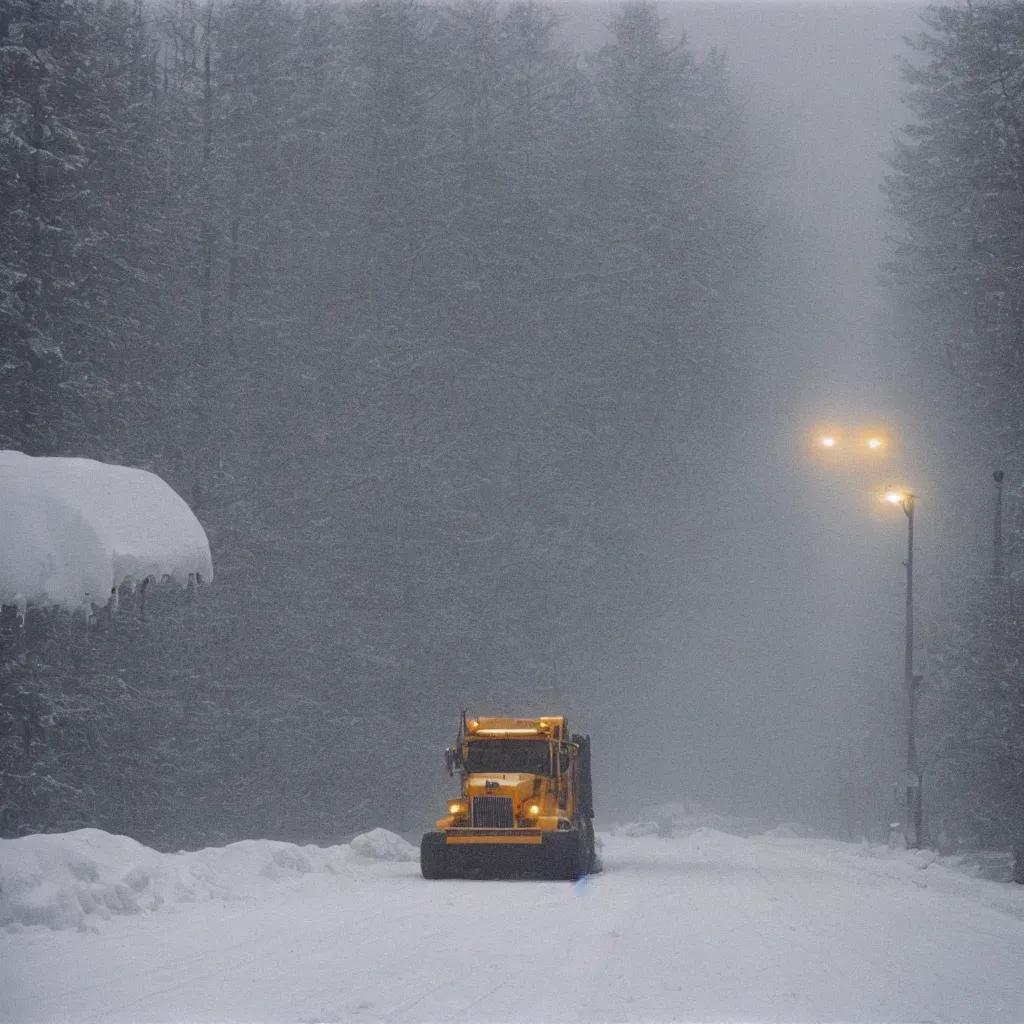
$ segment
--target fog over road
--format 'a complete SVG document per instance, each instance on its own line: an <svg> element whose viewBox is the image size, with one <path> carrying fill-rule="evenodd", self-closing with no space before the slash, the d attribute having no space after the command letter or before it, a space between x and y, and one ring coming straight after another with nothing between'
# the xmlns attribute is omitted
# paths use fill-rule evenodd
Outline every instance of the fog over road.
<svg viewBox="0 0 1024 1024"><path fill-rule="evenodd" d="M605 836L606 872L580 883L424 881L415 862L395 863L337 857L329 870L290 873L298 859L280 844L246 844L244 856L227 849L161 857L150 866L151 877L205 879L205 902L176 902L174 885L165 886L166 902L150 913L99 920L91 914L79 931L35 927L0 935L0 961L6 965L0 1017L11 1024L22 1022L387 1021L858 1021L1020 1021L1024 1015L1019 969L1024 956L1024 893L1017 887L974 879L934 862L934 856L781 835L743 838L704 828L676 838ZM233 857L252 872L251 878L214 871Z"/></svg>
<svg viewBox="0 0 1024 1024"><path fill-rule="evenodd" d="M744 101L748 124L760 140L762 161L749 172L770 216L767 268L751 286L770 298L771 317L750 324L741 344L758 366L757 399L727 411L736 434L719 452L718 477L731 481L731 498L701 509L704 545L690 575L680 581L677 608L652 631L652 648L637 685L659 709L644 725L650 742L614 751L626 779L642 773L655 761L654 783L664 800L688 796L746 812L765 805L807 820L822 820L842 778L848 782L839 829L882 837L889 794L902 764L900 719L905 524L877 507L876 492L889 482L908 480L922 497L917 584L924 623L930 573L937 564L934 508L925 441L915 435L915 415L906 400L907 372L878 277L886 253L885 154L911 115L900 101L899 57L909 54L903 40L923 27L912 3L659 3L665 39L685 38L698 57L717 47ZM828 475L806 455L807 434L823 421L837 426L882 425L892 430L894 455L865 475ZM601 11L613 5L561 6L565 38L591 50L601 45ZM681 517L676 545L686 551L695 525ZM626 800L628 795L606 779L608 800ZM595 749L615 747L618 736L600 735ZM862 812L848 791L863 786Z"/></svg>

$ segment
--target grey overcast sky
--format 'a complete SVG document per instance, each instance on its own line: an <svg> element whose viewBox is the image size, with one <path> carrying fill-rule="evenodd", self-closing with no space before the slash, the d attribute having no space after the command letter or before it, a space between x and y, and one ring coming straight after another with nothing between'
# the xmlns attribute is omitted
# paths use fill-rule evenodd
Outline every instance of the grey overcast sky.
<svg viewBox="0 0 1024 1024"><path fill-rule="evenodd" d="M728 508L707 509L720 543L707 553L700 593L687 594L682 580L678 637L652 658L652 680L641 681L646 691L661 686L661 736L651 745L664 752L668 791L679 786L711 801L740 792L752 807L769 804L782 789L797 811L801 793L820 800L822 778L843 772L845 759L898 750L898 738L866 734L889 720L902 669L902 515L884 517L870 502L871 477L824 477L805 455L804 434L814 422L887 423L902 436L902 452L910 459L913 442L898 411L902 368L893 350L877 276L884 240L883 154L909 115L899 102L898 55L905 52L902 36L918 31L918 7L909 4L703 3L660 4L669 40L685 27L693 51L723 50L764 144L764 161L771 180L769 203L783 215L776 274L786 311L776 325L754 326L749 343L760 346L767 398L748 430L749 445L722 465L736 481L735 500ZM599 46L613 6L562 7L566 36L585 49ZM686 751L673 744L672 737L687 736ZM901 475L895 463L884 472Z"/></svg>

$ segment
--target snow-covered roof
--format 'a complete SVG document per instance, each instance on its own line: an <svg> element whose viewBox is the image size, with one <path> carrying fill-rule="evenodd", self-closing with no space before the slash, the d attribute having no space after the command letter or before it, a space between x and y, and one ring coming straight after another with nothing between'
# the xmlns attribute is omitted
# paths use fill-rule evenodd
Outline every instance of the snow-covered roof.
<svg viewBox="0 0 1024 1024"><path fill-rule="evenodd" d="M56 607L73 610L106 605L113 590L125 582L138 584L150 578L171 579L184 586L193 577L207 582L214 576L207 535L186 502L162 478L144 470L75 458L35 458L16 451L0 451L0 605Z"/></svg>

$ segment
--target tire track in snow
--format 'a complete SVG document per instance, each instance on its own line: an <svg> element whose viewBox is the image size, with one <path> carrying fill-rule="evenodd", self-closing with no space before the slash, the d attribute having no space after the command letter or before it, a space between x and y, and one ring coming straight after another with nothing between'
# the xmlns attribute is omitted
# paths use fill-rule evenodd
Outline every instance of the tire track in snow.
<svg viewBox="0 0 1024 1024"><path fill-rule="evenodd" d="M312 878L271 898L247 903L207 903L104 923L99 934L25 932L0 938L0 960L13 975L0 996L0 1014L6 1021L149 1022L263 1021L296 1022L586 1022L677 1020L844 1021L949 1020L1008 1023L1024 1020L1024 992L1018 982L1024 955L1024 924L973 899L974 882L939 873L937 890L919 887L921 877L896 870L865 871L852 854L700 832L674 840L613 838L605 845L606 872L582 885L546 882L425 882L414 865L383 865L337 877Z"/></svg>

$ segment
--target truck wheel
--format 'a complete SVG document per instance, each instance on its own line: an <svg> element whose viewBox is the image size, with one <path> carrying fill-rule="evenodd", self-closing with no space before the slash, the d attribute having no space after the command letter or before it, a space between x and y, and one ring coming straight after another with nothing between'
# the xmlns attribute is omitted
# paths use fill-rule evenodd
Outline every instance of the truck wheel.
<svg viewBox="0 0 1024 1024"><path fill-rule="evenodd" d="M588 874L589 861L588 850L585 833L581 831L574 832L575 839L568 857L568 869L566 879L574 881Z"/></svg>
<svg viewBox="0 0 1024 1024"><path fill-rule="evenodd" d="M547 870L545 875L552 880L575 880L585 873L583 864L584 848L580 831L573 830L545 833L543 844Z"/></svg>
<svg viewBox="0 0 1024 1024"><path fill-rule="evenodd" d="M423 835L420 848L420 862L422 876L426 879L441 879L448 876L447 865L447 852L445 834L438 832L428 832Z"/></svg>

